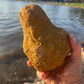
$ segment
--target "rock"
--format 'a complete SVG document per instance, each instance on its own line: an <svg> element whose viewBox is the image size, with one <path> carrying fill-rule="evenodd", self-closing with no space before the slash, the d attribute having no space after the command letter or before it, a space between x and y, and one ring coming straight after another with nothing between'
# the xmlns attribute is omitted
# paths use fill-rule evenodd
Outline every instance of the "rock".
<svg viewBox="0 0 84 84"><path fill-rule="evenodd" d="M27 56L31 61L33 66L34 66L36 70L41 71L48 71L54 69L59 66L63 63L65 58L68 54L70 52L69 35L64 29L60 28L57 27L53 25L43 10L40 6L31 4L26 6L20 11L19 16L20 21L23 28L23 36L24 34L23 47L24 51Z"/></svg>

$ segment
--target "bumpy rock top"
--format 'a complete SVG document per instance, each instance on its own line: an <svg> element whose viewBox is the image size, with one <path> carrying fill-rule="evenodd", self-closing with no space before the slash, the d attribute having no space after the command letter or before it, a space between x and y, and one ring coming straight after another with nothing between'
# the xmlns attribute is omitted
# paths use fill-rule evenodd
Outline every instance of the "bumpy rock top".
<svg viewBox="0 0 84 84"><path fill-rule="evenodd" d="M19 16L20 21L23 28L23 33L24 37L23 42L23 48L25 53L29 59L30 59L36 70L43 71L48 71L53 69L59 66L63 63L65 58L68 54L70 52L69 35L64 29L60 28L57 27L53 25L46 14L40 6L31 4L26 6L20 11Z"/></svg>

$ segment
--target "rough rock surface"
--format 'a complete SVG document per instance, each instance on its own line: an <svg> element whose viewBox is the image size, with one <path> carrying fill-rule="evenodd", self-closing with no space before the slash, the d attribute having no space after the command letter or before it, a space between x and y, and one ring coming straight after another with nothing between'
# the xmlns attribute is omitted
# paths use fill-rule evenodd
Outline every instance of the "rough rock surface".
<svg viewBox="0 0 84 84"><path fill-rule="evenodd" d="M63 63L65 58L68 54L70 52L69 35L64 29L60 28L57 27L53 25L41 7L37 5L35 5L31 4L26 6L20 11L19 16L20 21L23 28L23 33L24 37L23 44L23 48L25 53L31 61L36 70L41 71L48 71L53 69L59 66Z"/></svg>

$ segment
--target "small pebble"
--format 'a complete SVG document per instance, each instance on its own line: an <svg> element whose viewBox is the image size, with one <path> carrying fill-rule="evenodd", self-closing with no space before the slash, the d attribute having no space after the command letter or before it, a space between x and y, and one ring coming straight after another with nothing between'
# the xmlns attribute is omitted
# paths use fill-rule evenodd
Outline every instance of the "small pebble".
<svg viewBox="0 0 84 84"><path fill-rule="evenodd" d="M8 81L11 81L11 79L8 79Z"/></svg>
<svg viewBox="0 0 84 84"><path fill-rule="evenodd" d="M23 78L23 80L26 80L26 78Z"/></svg>
<svg viewBox="0 0 84 84"><path fill-rule="evenodd" d="M14 74L16 75L16 71Z"/></svg>
<svg viewBox="0 0 84 84"><path fill-rule="evenodd" d="M12 74L11 72L10 76L14 75Z"/></svg>
<svg viewBox="0 0 84 84"><path fill-rule="evenodd" d="M33 80L33 77L29 77L30 80Z"/></svg>

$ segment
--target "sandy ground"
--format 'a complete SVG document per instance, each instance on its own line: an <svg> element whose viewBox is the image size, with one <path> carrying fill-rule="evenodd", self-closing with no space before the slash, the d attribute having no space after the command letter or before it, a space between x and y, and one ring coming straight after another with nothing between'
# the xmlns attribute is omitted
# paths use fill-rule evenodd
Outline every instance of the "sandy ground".
<svg viewBox="0 0 84 84"><path fill-rule="evenodd" d="M21 54L20 52L18 56L18 53L15 53L15 55L11 57L12 56L10 56L2 61L0 61L0 84L45 84L42 80L38 79L36 75L36 71L32 66L32 68L27 66L27 64L26 64L28 59L24 54L24 52L23 54L21 50ZM82 57L83 71L83 78L84 76L84 50L82 47Z"/></svg>

